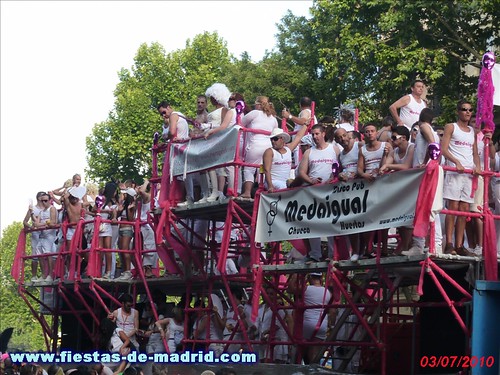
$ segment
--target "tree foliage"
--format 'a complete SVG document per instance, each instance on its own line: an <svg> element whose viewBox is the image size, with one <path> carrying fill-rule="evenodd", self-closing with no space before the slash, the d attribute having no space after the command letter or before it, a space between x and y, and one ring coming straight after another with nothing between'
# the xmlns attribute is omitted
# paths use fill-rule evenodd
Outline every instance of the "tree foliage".
<svg viewBox="0 0 500 375"><path fill-rule="evenodd" d="M442 98L446 96L457 98L474 95L477 85L477 77L469 77L463 68L470 64L478 65L483 54L490 46L499 46L499 14L493 10L495 1L446 1L348 0L317 0L311 10L312 16L310 20L288 14L282 21L278 38L278 48L289 63L303 67L308 73L319 108L329 111L342 102L354 102L361 110L361 120L368 120L386 115L388 106L407 90L411 81L416 78L424 79L429 85L431 98L438 109Z"/></svg>
<svg viewBox="0 0 500 375"><path fill-rule="evenodd" d="M0 332L10 327L15 328L9 344L9 350L15 349L19 350L36 351L45 349L43 334L40 324L32 315L28 307L18 294L16 285L10 274L13 262L19 234L22 228L22 223L15 222L4 229L0 243ZM39 290L32 290L36 296ZM28 249L31 242L27 241ZM27 277L31 277L28 273Z"/></svg>
<svg viewBox="0 0 500 375"><path fill-rule="evenodd" d="M174 108L191 117L195 112L196 95L203 94L207 87L219 80L230 64L230 56L225 43L217 34L207 32L195 37L192 41L188 40L184 49L167 54L159 43L143 44L139 47L131 69L122 69L119 74L119 82L114 92L115 98L114 110L110 113L107 120L95 125L91 135L86 139L88 168L85 173L92 179L101 182L111 179L121 179L132 178L139 181L145 176L150 174L151 162L150 149L154 133L161 130L162 120L155 109L161 101L168 100Z"/></svg>

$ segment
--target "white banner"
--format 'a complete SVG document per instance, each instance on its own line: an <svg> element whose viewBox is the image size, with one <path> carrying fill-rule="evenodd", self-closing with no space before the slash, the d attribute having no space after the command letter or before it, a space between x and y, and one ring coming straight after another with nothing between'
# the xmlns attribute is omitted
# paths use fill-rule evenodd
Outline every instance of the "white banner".
<svg viewBox="0 0 500 375"><path fill-rule="evenodd" d="M171 174L175 176L183 175L185 168L187 173L205 170L225 163L233 162L235 158L235 154L238 142L238 134L239 126L235 126L227 130L221 131L211 135L208 139L200 138L194 139L186 143L176 143L172 145L170 157L171 163Z"/></svg>
<svg viewBox="0 0 500 375"><path fill-rule="evenodd" d="M371 183L362 179L357 179L352 181L298 188L287 191L262 194L259 204L255 241L261 243L295 239L314 238L363 232L393 227L412 225L415 212L415 205L419 188L425 169L411 169L380 176L376 181Z"/></svg>

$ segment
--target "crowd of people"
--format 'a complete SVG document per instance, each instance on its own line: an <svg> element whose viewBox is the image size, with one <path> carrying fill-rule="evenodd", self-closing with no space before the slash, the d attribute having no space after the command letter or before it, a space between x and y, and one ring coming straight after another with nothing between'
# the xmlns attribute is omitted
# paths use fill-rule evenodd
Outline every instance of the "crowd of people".
<svg viewBox="0 0 500 375"><path fill-rule="evenodd" d="M342 105L336 115L315 119L312 107L312 99L305 97L300 100L300 111L296 116L286 107L281 113L282 118L293 121L293 130L287 131L278 126L278 114L268 97L258 95L252 109L245 103L241 114L236 103L244 103L243 95L230 92L225 85L217 83L208 88L205 94L197 97L197 116L190 120L168 102L161 102L157 109L163 120L163 138L165 142L184 141L192 137L209 137L236 125L249 129L239 146L245 164L241 176L235 177L235 166L215 167L203 172L187 174L182 180L185 198L176 205L179 209L220 201L231 196L243 201L252 200L259 176L256 166L263 165L264 188L269 192L287 188L361 179L373 184L382 174L414 168L424 168L430 161L428 146L433 144L441 150L440 163L454 169L445 172L443 195L446 206L452 213L446 215L442 236L440 214L435 217L436 228L434 242L438 253L478 257L483 255L483 227L481 217L468 221L456 212L481 212L483 204L493 203L496 214L500 214L500 178L492 178L492 197L484 197L481 173L486 167L500 172L499 140L493 145L492 129L474 129L472 102L462 100L457 103L455 122L439 127L434 122L434 114L423 98L425 83L418 80L412 83L411 92L391 105L388 116L380 123L356 124L354 108ZM81 249L91 249L96 229L93 222L98 215L103 221L98 229L102 279L130 280L139 266L147 277L158 277L158 256L156 252L155 234L148 220L152 206L151 186L146 178L141 186L131 180L109 182L99 190L93 183L82 187L80 175L76 175L63 187L36 194L36 203L30 206L24 220L25 227L30 229L33 254L39 256L32 259L32 281L50 281L62 275L54 260L62 247L71 248L76 225L83 216L86 222ZM245 350L248 340L255 340L260 360L288 364L295 355L295 348L287 343L296 321L286 307L272 313L264 301L259 307L257 321L251 321L251 299L240 290L233 290L232 297L238 304L222 304L220 295L199 296L194 303L183 301L168 309L162 294L153 301L159 314L156 320L147 304L141 312L133 308L136 302L129 294L122 297L122 307L109 314L101 326L107 336L103 349L123 353L133 350L143 350L149 353L195 349L207 341L212 342L208 348L217 354ZM321 238L310 238L306 257L294 256L305 262L316 262L334 257L336 244L343 241L352 262L371 257L373 233L360 233L337 238L327 237L327 254L323 250ZM390 254L387 244L388 230L379 231L383 255L412 255L426 252L428 238L413 235L413 227L397 228L400 239L399 246ZM306 309L303 318L304 339L316 341L324 340L334 317L325 318L323 309ZM322 274L312 272L309 277L304 299L308 305L326 305L332 297L322 284ZM192 236L193 248L204 246L200 238L209 237L209 226L206 220L195 220L193 225L199 238ZM235 274L249 261L241 255L226 260L226 273ZM311 346L300 354L307 364L314 357L319 347ZM135 244L134 223L139 218L141 222L141 244ZM131 255L130 248L139 246L143 251L140 264ZM231 234L231 242L245 239L244 231L236 228ZM289 292L298 293L296 282L288 279ZM224 223L218 223L219 234L214 241L220 245ZM272 288L266 292L276 301L280 298ZM186 305L193 312L185 325ZM116 275L117 249L121 273ZM273 345L266 343L272 331ZM214 268L209 259L206 270ZM208 113L207 102L215 109ZM485 148L485 140L490 141L490 148Z"/></svg>
<svg viewBox="0 0 500 375"><path fill-rule="evenodd" d="M331 166L339 164L338 180L345 181L360 177L371 183L384 174L411 168L424 168L429 161L428 146L434 144L441 149L440 163L457 170L447 170L444 182L443 195L446 208L451 211L480 212L484 203L481 171L485 169L485 140L489 140L487 161L489 169L499 172L498 138L495 145L492 139L494 129L476 128L471 101L459 100L456 109L457 121L439 127L434 122L435 113L428 107L423 97L426 88L423 81L417 80L411 84L411 93L400 98L389 107L390 116L385 117L381 123L369 122L362 125L355 123L355 110L351 107L342 105L335 117L327 116L317 121L311 110L312 99L305 97L300 100L300 112L296 117L286 108L281 112L282 118L293 121L293 130L287 131L278 127L276 111L267 97L257 96L252 110L242 116L238 124L253 131L246 133L242 148L243 162L252 165L243 167L243 186L226 186L234 180L227 173L217 171L219 178L213 172L188 174L186 181L186 200L179 203L180 207L215 201L231 195L238 195L237 199L251 200L258 178L254 165L263 165L264 185L269 192L290 187L313 185L335 181ZM243 101L241 94L231 94L225 85L215 84L205 92L216 109L203 117L198 97L198 118L206 123L193 122L195 126L190 135L188 122L183 120L183 129L179 134L168 125L180 123L179 118L186 118L181 114L177 115L166 101L157 108L166 123L164 135L166 140L174 141L202 134L206 137L236 124L235 104L238 96ZM441 230L440 214L435 217L436 228L435 243L437 253L466 256L482 256L482 219L474 218L468 222L466 216L447 214L444 223L444 231ZM350 250L350 260L356 262L360 258L373 256L371 243L374 233L364 233L340 239ZM426 247L426 239L412 235L413 227L402 227L397 229L401 240L394 254L412 255L422 253ZM328 237L328 255L321 254L321 239L310 239L306 261L319 261L333 256L335 240ZM492 196L485 200L487 205L494 201L496 212L500 213L498 178L492 178ZM387 230L377 234L382 245L382 255L389 255L387 245ZM202 195L195 200L192 186L196 178L201 188Z"/></svg>

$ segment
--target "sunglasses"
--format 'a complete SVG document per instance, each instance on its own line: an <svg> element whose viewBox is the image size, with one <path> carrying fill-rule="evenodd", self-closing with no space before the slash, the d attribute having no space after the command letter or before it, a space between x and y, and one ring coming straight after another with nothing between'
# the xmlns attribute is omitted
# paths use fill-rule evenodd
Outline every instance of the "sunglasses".
<svg viewBox="0 0 500 375"><path fill-rule="evenodd" d="M164 116L168 113L166 111L162 111L160 114L163 116Z"/></svg>
<svg viewBox="0 0 500 375"><path fill-rule="evenodd" d="M403 137L400 135L396 135L398 136L393 136L391 137L392 141L395 141L400 139L401 138Z"/></svg>
<svg viewBox="0 0 500 375"><path fill-rule="evenodd" d="M49 202L49 200L41 200L41 202L45 202L43 203Z"/></svg>
<svg viewBox="0 0 500 375"><path fill-rule="evenodd" d="M229 101L234 101L237 99L235 97L231 97L230 96Z"/></svg>
<svg viewBox="0 0 500 375"><path fill-rule="evenodd" d="M473 109L471 108L461 108L460 111L465 112L467 112L472 113L473 111Z"/></svg>
<svg viewBox="0 0 500 375"><path fill-rule="evenodd" d="M282 137L274 136L276 137L272 137L271 140L272 141L276 142L277 141Z"/></svg>
<svg viewBox="0 0 500 375"><path fill-rule="evenodd" d="M418 129L417 128L413 128L412 131L414 132L418 132Z"/></svg>

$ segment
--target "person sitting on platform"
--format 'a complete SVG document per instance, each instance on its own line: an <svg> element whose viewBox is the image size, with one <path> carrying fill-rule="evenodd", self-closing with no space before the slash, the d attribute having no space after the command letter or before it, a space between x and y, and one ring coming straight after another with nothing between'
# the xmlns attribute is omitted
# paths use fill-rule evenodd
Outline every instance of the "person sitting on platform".
<svg viewBox="0 0 500 375"><path fill-rule="evenodd" d="M290 142L290 135L279 128L274 129L270 136L272 146L265 151L263 155L263 164L265 179L265 186L269 192L273 192L275 190L286 189L292 166L292 153L299 144L303 136L307 130L307 126L303 125L294 138L292 142Z"/></svg>
<svg viewBox="0 0 500 375"><path fill-rule="evenodd" d="M122 303L122 307L118 308L108 315L108 319L110 319L116 323L117 327L122 329L135 347L135 348L139 348L139 345L136 339L136 333L139 328L139 313L137 309L132 308L133 304L133 297L129 294L123 294L120 300Z"/></svg>
<svg viewBox="0 0 500 375"><path fill-rule="evenodd" d="M242 118L242 124L247 128L262 131L257 133L249 132L245 133L246 141L246 147L244 151L244 163L258 165L262 164L262 158L265 150L271 146L269 135L274 129L278 127L278 123L276 117L276 112L272 103L270 102L268 97L262 96L257 96L255 103L255 109ZM240 197L244 199L251 199L251 192L255 179L256 167L244 166L244 178L243 191ZM261 132L268 132L268 134L264 134Z"/></svg>

